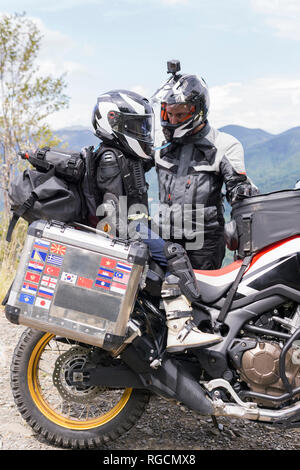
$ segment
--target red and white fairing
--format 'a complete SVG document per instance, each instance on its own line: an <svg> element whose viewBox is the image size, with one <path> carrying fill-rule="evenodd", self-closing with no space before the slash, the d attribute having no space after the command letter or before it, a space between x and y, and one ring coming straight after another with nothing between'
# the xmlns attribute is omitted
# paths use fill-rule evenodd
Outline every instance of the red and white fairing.
<svg viewBox="0 0 300 470"><path fill-rule="evenodd" d="M283 270L293 276L294 271L295 285L299 277L299 291L300 289L300 277L298 271L293 269L297 267L298 263L295 257L300 256L300 236L295 236L269 246L262 250L254 256L248 268L245 272L239 285L236 293L241 296L246 296L258 293L262 289L270 284L280 283L280 278L284 279ZM234 282L242 264L242 260L238 260L219 270L194 270L197 281L200 283L200 287L205 290L205 286L210 289L223 290L226 292L228 287ZM259 280L260 289L256 288ZM263 280L267 280L265 286Z"/></svg>

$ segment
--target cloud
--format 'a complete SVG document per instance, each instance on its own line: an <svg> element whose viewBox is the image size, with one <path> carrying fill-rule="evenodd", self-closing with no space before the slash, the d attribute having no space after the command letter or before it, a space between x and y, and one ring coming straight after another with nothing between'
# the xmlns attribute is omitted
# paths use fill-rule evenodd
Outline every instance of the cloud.
<svg viewBox="0 0 300 470"><path fill-rule="evenodd" d="M284 37L295 40L300 40L300 31L299 27L300 17L300 5L299 0L251 0L252 7L260 14L264 15L266 24L275 30L277 35L281 37Z"/></svg>
<svg viewBox="0 0 300 470"><path fill-rule="evenodd" d="M239 125L251 128L260 128L275 134L300 125L299 111L300 103L300 79L284 79L276 77L265 77L254 80L242 82L232 82L210 88L211 103L209 117L210 123L217 128L231 124ZM91 81L88 86L83 89L78 88L73 94L69 109L61 111L50 117L49 121L54 129L70 126L82 125L91 127L91 112L95 99L96 84ZM160 125L160 107L157 103L154 107L156 118L155 126L156 130L156 144L160 145L162 135ZM149 98L148 90L141 85L136 85L129 89Z"/></svg>
<svg viewBox="0 0 300 470"><path fill-rule="evenodd" d="M24 0L12 0L11 3L13 5L7 5L7 9L10 6L17 10L24 11L24 9L27 11L33 8L35 8L40 11L49 12L53 12L65 10L83 6L90 4L98 5L103 3L103 0L54 0L52 3L47 0L26 0L26 7L24 7Z"/></svg>
<svg viewBox="0 0 300 470"><path fill-rule="evenodd" d="M181 5L179 4L185 5L189 3L189 0L161 0L163 4L172 5Z"/></svg>
<svg viewBox="0 0 300 470"><path fill-rule="evenodd" d="M81 79L88 77L89 71L81 62L71 59L71 57L76 57L81 50L86 57L87 53L87 44L79 44L72 38L66 34L56 30L49 29L40 18L34 17L29 17L37 26L42 35L41 45L37 59L37 64L39 68L39 74L44 75L52 75L57 77L62 74L66 74L72 77L72 81L77 77ZM90 54L92 56L92 50Z"/></svg>
<svg viewBox="0 0 300 470"><path fill-rule="evenodd" d="M211 101L210 121L215 127L219 127L230 124L235 124L253 128L261 128L272 133L277 133L282 132L292 127L300 125L299 111L300 99L300 79L287 79L268 77L270 78L261 78L247 82L236 82L218 86L211 87L210 91Z"/></svg>
<svg viewBox="0 0 300 470"><path fill-rule="evenodd" d="M76 47L75 41L69 36L62 32L57 30L49 29L41 19L37 17L29 16L28 18L35 23L39 30L42 36L41 47L39 52L39 56L43 59L54 56L56 57L59 56L61 57L66 55L70 51Z"/></svg>
<svg viewBox="0 0 300 470"><path fill-rule="evenodd" d="M53 2L49 2L49 0L27 0L25 9L26 11L32 8L35 8L42 12L50 12L48 13L58 12L66 10L72 10L76 8L92 6L96 7L101 5L106 12L107 10L107 3L108 3L108 8L120 8L124 7L128 9L131 6L137 7L146 6L142 4L141 0L111 0L109 3L104 0L54 0ZM187 5L191 0L148 0L147 7L148 7L150 3L159 5L166 5L170 6L181 5ZM13 8L22 11L24 10L24 0L12 0Z"/></svg>

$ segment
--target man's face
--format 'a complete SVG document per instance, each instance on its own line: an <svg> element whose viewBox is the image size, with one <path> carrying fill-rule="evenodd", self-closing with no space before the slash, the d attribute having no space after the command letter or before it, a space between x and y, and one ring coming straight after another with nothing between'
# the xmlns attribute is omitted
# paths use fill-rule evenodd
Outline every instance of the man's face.
<svg viewBox="0 0 300 470"><path fill-rule="evenodd" d="M171 105L167 104L166 107L166 111L169 123L174 125L185 122L188 119L192 117L192 114L195 110L195 106L186 104L175 104Z"/></svg>

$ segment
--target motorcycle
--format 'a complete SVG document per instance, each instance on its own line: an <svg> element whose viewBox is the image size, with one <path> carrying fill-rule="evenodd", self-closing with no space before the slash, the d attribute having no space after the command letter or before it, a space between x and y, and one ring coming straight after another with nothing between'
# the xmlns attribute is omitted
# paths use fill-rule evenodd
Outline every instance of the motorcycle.
<svg viewBox="0 0 300 470"><path fill-rule="evenodd" d="M290 237L288 228L276 242L260 238L260 245L251 250L244 242L246 256L238 256L230 265L215 271L194 270L201 297L193 303L193 316L200 330L210 332L215 331L222 336L222 341L216 344L170 353L166 351L167 330L162 299L174 295L174 286L163 279L161 268L153 262L149 263L147 274L138 289L122 343L112 349L104 348L62 335L30 328L25 329L14 351L11 368L11 386L16 405L22 416L33 429L52 444L68 448L98 448L126 433L141 417L152 395L159 395L168 400L175 400L201 415L217 417L222 416L254 421L284 428L300 426L300 231ZM259 201L260 196L256 196L250 200ZM242 238L239 236L239 254ZM10 314L8 319L17 323Z"/></svg>

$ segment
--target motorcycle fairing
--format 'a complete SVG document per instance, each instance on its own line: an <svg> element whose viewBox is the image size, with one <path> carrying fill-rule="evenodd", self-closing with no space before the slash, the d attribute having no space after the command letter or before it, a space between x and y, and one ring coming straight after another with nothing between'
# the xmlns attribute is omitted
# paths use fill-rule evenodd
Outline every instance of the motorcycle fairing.
<svg viewBox="0 0 300 470"><path fill-rule="evenodd" d="M292 289L295 293L297 301L300 301L300 236L295 236L272 245L263 250L254 256L239 285L237 291L232 307L237 308L249 304L254 301L262 298L277 294L282 295L284 291ZM201 293L201 301L218 309L222 308L228 291L235 279L242 264L242 260L238 260L221 269L213 271L194 271ZM277 291L276 291L276 286L282 287Z"/></svg>
<svg viewBox="0 0 300 470"><path fill-rule="evenodd" d="M234 262L227 266L218 270L194 270L195 275L197 282L199 288L201 293L201 300L205 303L210 304L215 302L225 295L234 281L237 275L242 264L242 260Z"/></svg>
<svg viewBox="0 0 300 470"><path fill-rule="evenodd" d="M283 284L286 286L300 291L300 284L299 273L300 267L298 259L300 254L300 237L298 236L286 240L272 246L255 256L250 266L243 277L243 279L238 288L237 292L245 296L257 293L269 287L279 284Z"/></svg>

